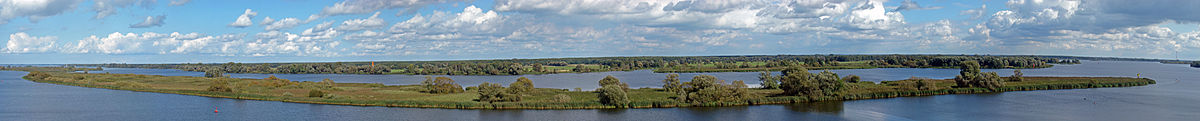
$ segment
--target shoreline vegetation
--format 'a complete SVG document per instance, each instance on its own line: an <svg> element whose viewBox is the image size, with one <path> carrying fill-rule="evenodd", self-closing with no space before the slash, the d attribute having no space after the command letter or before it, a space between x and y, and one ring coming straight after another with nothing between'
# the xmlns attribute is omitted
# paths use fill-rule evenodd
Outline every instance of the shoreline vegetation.
<svg viewBox="0 0 1200 121"><path fill-rule="evenodd" d="M428 77L419 85L390 85L363 83L337 83L328 79L318 82L300 82L270 77L263 79L228 78L217 72L206 73L205 77L144 75L130 74L85 73L93 68L53 67L5 67L0 70L29 71L23 79L44 83L95 88L190 95L223 98L342 105L464 109L592 109L615 108L655 108L752 105L867 99L954 94L995 93L1009 91L1094 88L1140 86L1154 84L1154 80L1143 78L1113 77L1022 77L1018 69L1013 76L1000 77L993 72L983 73L979 71L980 65L975 61L961 62L961 74L953 79L932 79L916 77L904 80L875 82L859 81L857 76L852 75L841 77L831 72L809 73L802 67L787 68L782 75L774 76L764 72L757 81L765 82L763 88L747 88L743 80L727 82L714 76L700 75L687 82L678 80L678 75L672 73L663 79L663 88L650 88L632 89L618 78L610 76L598 81L602 87L594 91L542 88L534 88L537 81L521 78L506 87L501 84L485 83L475 86L462 86L445 77Z"/></svg>
<svg viewBox="0 0 1200 121"><path fill-rule="evenodd" d="M726 72L780 71L790 67L802 67L819 70L834 69L904 68L956 68L961 61L977 61L985 68L998 68L1015 69L1052 67L1052 64L1078 64L1080 60L1065 56L1036 56L998 55L744 55L742 56L651 56L629 57L603 57L524 59L473 60L447 61L391 61L369 62L327 62L305 63L194 63L168 64L123 64L119 63L101 64L70 64L66 66L169 69L203 72L215 71L225 73L307 74L395 74L418 75L512 75L625 71L651 69L658 73Z"/></svg>

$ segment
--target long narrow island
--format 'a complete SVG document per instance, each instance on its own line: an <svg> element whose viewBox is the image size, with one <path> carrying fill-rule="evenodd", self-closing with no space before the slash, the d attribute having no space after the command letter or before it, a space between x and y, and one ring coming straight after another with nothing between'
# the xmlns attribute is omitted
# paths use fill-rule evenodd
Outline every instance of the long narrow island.
<svg viewBox="0 0 1200 121"><path fill-rule="evenodd" d="M489 83L466 87L456 84L452 79L444 77L428 77L421 85L391 85L360 83L337 83L328 79L318 82L300 82L272 77L261 79L227 78L221 73L206 73L206 77L145 75L129 74L86 73L97 68L51 67L5 67L0 70L29 71L24 79L36 82L85 87L241 99L321 104L404 107L471 109L584 109L607 108L650 108L776 104L838 100L850 100L897 97L954 94L992 93L1013 91L1142 86L1156 83L1146 78L1110 77L1022 77L1018 69L1015 75L1002 77L993 72L988 73L980 72L979 62L965 61L960 64L961 74L953 79L942 79L914 78L902 80L881 82L859 81L857 76L852 75L841 77L831 72L809 73L804 67L791 67L783 70L783 74L777 76L766 73L761 74L762 87L749 88L742 80L727 82L708 75L700 75L687 82L678 80L678 75L672 74L664 78L662 88L631 89L617 78L610 76L598 81L602 87L594 91L542 88L534 88L534 81L522 77L512 84L505 85Z"/></svg>

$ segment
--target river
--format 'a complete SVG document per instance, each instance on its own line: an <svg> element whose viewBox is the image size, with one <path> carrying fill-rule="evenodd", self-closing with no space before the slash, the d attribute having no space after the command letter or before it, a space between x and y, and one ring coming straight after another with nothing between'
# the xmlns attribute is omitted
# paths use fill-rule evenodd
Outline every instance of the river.
<svg viewBox="0 0 1200 121"><path fill-rule="evenodd" d="M1084 61L1083 64L1059 65L1050 68L1022 70L1026 76L1108 76L1133 77L1139 75L1156 80L1158 84L1134 87L1032 91L1024 91L982 94L947 95L773 105L720 107L627 109L535 110L483 110L371 107L291 103L267 101L243 100L78 87L31 82L20 78L27 72L13 71L0 71L0 120L423 120L661 120L860 120L864 121L889 120L1079 120L1087 121L1098 120L1189 120L1200 119L1200 93L1200 69L1181 64L1162 64L1155 62L1106 61ZM522 75L531 79L538 88L594 89L598 80L608 75L616 76L633 87L659 87L666 74L644 70L630 71L532 75ZM340 82L398 84L417 84L424 76L404 75L302 74L226 74L238 78L264 78L271 75L296 81L317 81L327 78ZM951 78L958 73L957 69L878 68L871 69L829 70L842 75L855 74L867 81L898 80L912 77ZM178 76L202 76L203 72L195 72L161 69L105 68L106 70L92 73L124 73ZM748 84L757 85L758 72L716 72L712 73L681 73L681 80L688 80L693 76L701 74L713 75L723 80L745 80ZM510 83L520 76L447 76L468 87L484 82ZM1011 75L1013 69L985 69L984 72L998 72L1002 75ZM221 113L213 113L213 108L218 108Z"/></svg>

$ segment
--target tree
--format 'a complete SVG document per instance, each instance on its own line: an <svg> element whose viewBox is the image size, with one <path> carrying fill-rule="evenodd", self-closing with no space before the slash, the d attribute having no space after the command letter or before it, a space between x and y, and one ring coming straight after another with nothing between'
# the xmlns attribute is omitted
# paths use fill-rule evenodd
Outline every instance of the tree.
<svg viewBox="0 0 1200 121"><path fill-rule="evenodd" d="M816 79L819 85L819 89L823 94L824 95L829 96L833 96L837 95L839 91L844 90L842 89L846 86L845 82L841 80L837 74L826 70L819 73L816 77Z"/></svg>
<svg viewBox="0 0 1200 121"><path fill-rule="evenodd" d="M426 88L431 89L427 92L432 93L458 93L463 92L463 91L462 87L458 84L457 84L451 79L447 77L435 77L431 84Z"/></svg>
<svg viewBox="0 0 1200 121"><path fill-rule="evenodd" d="M490 102L488 103L494 102L503 101L502 97L505 89L499 84L485 82L480 84L477 88L479 94L478 101L483 102Z"/></svg>
<svg viewBox="0 0 1200 121"><path fill-rule="evenodd" d="M224 77L224 73L222 71L213 69L214 70L209 70L205 71L205 77L210 78Z"/></svg>
<svg viewBox="0 0 1200 121"><path fill-rule="evenodd" d="M970 81L975 81L978 76L979 78L980 67L978 62L976 61L963 61L960 65L960 75L956 76L955 81L958 87L972 87L972 82Z"/></svg>
<svg viewBox="0 0 1200 121"><path fill-rule="evenodd" d="M980 71L978 62L974 61L963 61L961 65L960 75L955 76L955 81L958 87L975 87L986 88L997 92L999 88L1005 86L1003 81L998 74L994 72L982 73Z"/></svg>
<svg viewBox="0 0 1200 121"><path fill-rule="evenodd" d="M814 96L818 94L819 90L819 86L816 82L812 74L808 72L806 68L800 67L792 67L782 71L783 75L782 74L780 79L781 83L780 88L784 90L784 95L803 95Z"/></svg>
<svg viewBox="0 0 1200 121"><path fill-rule="evenodd" d="M534 90L534 86L533 82L529 79L525 77L519 77L516 82L511 83L509 86L508 92L512 94L518 95L524 95L528 94Z"/></svg>
<svg viewBox="0 0 1200 121"><path fill-rule="evenodd" d="M609 85L614 85L619 87L627 91L629 90L628 84L622 82L621 83L619 79L610 75L607 76L598 82L601 87Z"/></svg>
<svg viewBox="0 0 1200 121"><path fill-rule="evenodd" d="M331 88L335 87L335 83L336 84L333 80L326 78L324 79L320 82L322 84L323 88Z"/></svg>
<svg viewBox="0 0 1200 121"><path fill-rule="evenodd" d="M761 71L759 75L759 79L762 84L762 88L765 89L779 89L780 84L779 83L779 77L775 76L772 76L771 73L765 71Z"/></svg>
<svg viewBox="0 0 1200 121"><path fill-rule="evenodd" d="M1015 71L1014 69L1014 73L1010 78L1009 76L1009 81L1018 82L1022 81L1024 80L1023 75L1023 74L1020 69L1016 69Z"/></svg>
<svg viewBox="0 0 1200 121"><path fill-rule="evenodd" d="M664 82L663 89L669 92L676 93L682 91L682 85L678 78L678 74L668 74L664 80L662 81Z"/></svg>
<svg viewBox="0 0 1200 121"><path fill-rule="evenodd" d="M629 100L626 91L619 86L617 85L608 85L606 86L601 87L603 88L598 89L598 93L600 93L598 96L602 104L613 105L613 106L622 107L626 106L629 102Z"/></svg>
<svg viewBox="0 0 1200 121"><path fill-rule="evenodd" d="M533 71L538 72L544 72L546 71L542 64L534 64L532 65L533 67Z"/></svg>
<svg viewBox="0 0 1200 121"><path fill-rule="evenodd" d="M850 74L852 75L849 75L843 78L842 80L845 81L849 83L857 83L861 81L860 77L856 75Z"/></svg>
<svg viewBox="0 0 1200 121"><path fill-rule="evenodd" d="M423 92L424 91L426 92L430 92L432 91L434 86L433 85L433 77L431 76L424 76L425 80L421 82L421 84L424 88Z"/></svg>
<svg viewBox="0 0 1200 121"><path fill-rule="evenodd" d="M840 79L836 73L825 71L819 73L815 75L806 71L808 70L801 67L793 67L783 70L784 74L781 78L781 87L786 95L808 96L812 97L827 96L837 96L845 87L845 82Z"/></svg>

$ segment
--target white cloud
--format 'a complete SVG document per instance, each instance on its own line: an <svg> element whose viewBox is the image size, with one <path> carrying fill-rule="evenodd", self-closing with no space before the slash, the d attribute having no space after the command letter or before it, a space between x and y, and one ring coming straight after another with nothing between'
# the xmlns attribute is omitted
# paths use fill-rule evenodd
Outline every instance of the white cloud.
<svg viewBox="0 0 1200 121"><path fill-rule="evenodd" d="M95 0L95 4L93 6L93 11L97 12L94 18L97 19L102 19L110 15L116 14L117 9L124 8L135 4L139 4L146 8L150 8L153 4L157 2L157 0Z"/></svg>
<svg viewBox="0 0 1200 121"><path fill-rule="evenodd" d="M186 4L190 2L192 0L173 0L167 5L172 6L181 6Z"/></svg>
<svg viewBox="0 0 1200 121"><path fill-rule="evenodd" d="M458 2L464 0L349 0L336 3L331 6L324 7L319 15L326 16L331 16L351 14L361 14L374 12L385 9L394 9L398 8L403 9L401 13L412 12L429 5L445 3Z"/></svg>
<svg viewBox="0 0 1200 121"><path fill-rule="evenodd" d="M254 19L252 18L258 14L250 9L246 9L244 13L237 17L235 21L234 22L229 24L228 26L233 27L242 28L247 27L253 25L253 23L251 19Z"/></svg>
<svg viewBox="0 0 1200 121"><path fill-rule="evenodd" d="M75 9L79 2L83 2L79 0L6 0L0 0L0 24L6 24L10 19L22 17L27 17L30 21L35 23L44 18L57 15L67 11Z"/></svg>
<svg viewBox="0 0 1200 121"><path fill-rule="evenodd" d="M26 33L22 32L18 32L10 35L5 48L1 49L0 48L0 52L7 53L35 53L46 52L51 49L55 47L55 42L57 41L57 37L53 36L45 36L43 37L31 36Z"/></svg>
<svg viewBox="0 0 1200 121"><path fill-rule="evenodd" d="M916 10L925 10L940 9L944 7L939 6L933 6L923 7L921 6L917 3L913 1L909 0L906 0L900 3L902 4L892 11L897 11Z"/></svg>
<svg viewBox="0 0 1200 121"><path fill-rule="evenodd" d="M380 12L376 12L376 13L368 18L364 19L355 19L343 21L337 28L338 30L347 31L352 31L369 30L378 29L382 27L386 26L387 23L382 19L378 17L380 14Z"/></svg>
<svg viewBox="0 0 1200 121"><path fill-rule="evenodd" d="M116 32L103 36L96 36L94 35L79 41L75 45L68 48L64 48L62 51L68 53L88 53L111 54L129 54L150 53L167 54L165 53L186 54L194 54L211 53L215 54L232 53L237 53L236 49L230 50L230 45L239 45L240 39L244 35L234 35L230 34L214 36L209 36L197 33L191 33L183 34L176 32L168 34L163 34L151 32L147 32L139 34L135 33L125 33Z"/></svg>
<svg viewBox="0 0 1200 121"><path fill-rule="evenodd" d="M148 17L144 20L142 22L130 25L129 28L140 28L157 27L161 27L164 22L166 16L164 15L160 15L158 16L146 16Z"/></svg>
<svg viewBox="0 0 1200 121"><path fill-rule="evenodd" d="M273 20L268 17L264 21L264 22L271 21L271 23L265 24L265 25L264 29L268 31L279 30L289 29L304 23L300 20L296 18L285 18L277 21Z"/></svg>

